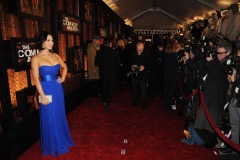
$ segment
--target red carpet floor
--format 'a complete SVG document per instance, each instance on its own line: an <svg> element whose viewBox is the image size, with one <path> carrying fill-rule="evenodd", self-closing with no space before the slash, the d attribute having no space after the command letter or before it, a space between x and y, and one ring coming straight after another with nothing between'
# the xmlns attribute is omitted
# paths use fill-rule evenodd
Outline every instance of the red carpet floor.
<svg viewBox="0 0 240 160"><path fill-rule="evenodd" d="M136 107L132 106L131 91L124 91L115 93L111 104L107 113L104 113L100 98L95 99L89 98L70 113L67 116L72 137L75 143L75 147L70 147L70 152L59 157L52 157L49 155L42 157L40 147L40 141L38 141L17 159L20 160L216 160L217 158L212 149L206 149L205 147L195 145L191 146L181 142L181 139L184 138L183 132L184 126L184 117L177 116L177 111L164 111L161 105L161 98L150 99L148 108L146 110L142 110L140 106ZM121 150L125 150L125 154L121 154ZM128 143L123 143L125 139Z"/></svg>

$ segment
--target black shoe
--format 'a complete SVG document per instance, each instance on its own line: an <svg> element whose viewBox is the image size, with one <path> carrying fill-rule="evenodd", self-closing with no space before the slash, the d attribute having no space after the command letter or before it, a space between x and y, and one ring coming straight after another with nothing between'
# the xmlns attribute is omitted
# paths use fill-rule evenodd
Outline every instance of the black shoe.
<svg viewBox="0 0 240 160"><path fill-rule="evenodd" d="M105 102L103 102L104 111L107 112L108 110L108 104Z"/></svg>
<svg viewBox="0 0 240 160"><path fill-rule="evenodd" d="M146 110L147 106L145 105L143 105L142 108L144 110Z"/></svg>
<svg viewBox="0 0 240 160"><path fill-rule="evenodd" d="M97 95L93 95L90 97L95 98L93 99L100 97Z"/></svg>
<svg viewBox="0 0 240 160"><path fill-rule="evenodd" d="M108 107L104 107L104 112L108 112Z"/></svg>
<svg viewBox="0 0 240 160"><path fill-rule="evenodd" d="M179 111L178 114L179 117L183 116L183 112Z"/></svg>
<svg viewBox="0 0 240 160"><path fill-rule="evenodd" d="M138 103L134 102L133 105L135 107L139 106L138 105Z"/></svg>
<svg viewBox="0 0 240 160"><path fill-rule="evenodd" d="M119 92L123 92L123 89L121 88L120 87Z"/></svg>
<svg viewBox="0 0 240 160"><path fill-rule="evenodd" d="M205 142L205 147L208 149L212 148L218 143L210 141L206 143Z"/></svg>
<svg viewBox="0 0 240 160"><path fill-rule="evenodd" d="M233 150L231 148L228 147L219 149L217 150L222 154L232 154L233 152Z"/></svg>
<svg viewBox="0 0 240 160"><path fill-rule="evenodd" d="M168 111L166 112L172 111L172 109L168 107L164 107L164 111Z"/></svg>

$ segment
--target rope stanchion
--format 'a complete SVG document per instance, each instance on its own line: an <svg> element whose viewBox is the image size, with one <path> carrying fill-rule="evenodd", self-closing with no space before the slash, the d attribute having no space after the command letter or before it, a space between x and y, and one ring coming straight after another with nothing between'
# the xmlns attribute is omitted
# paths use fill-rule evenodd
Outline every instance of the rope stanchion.
<svg viewBox="0 0 240 160"><path fill-rule="evenodd" d="M204 113L208 120L210 124L214 130L224 141L225 142L232 147L238 151L240 151L240 146L232 141L223 134L213 121L209 113L205 103L204 96L203 92L201 90L200 93L200 98L202 106Z"/></svg>
<svg viewBox="0 0 240 160"><path fill-rule="evenodd" d="M182 98L186 99L190 99L198 93L198 90L194 90L189 96L185 96L182 88L182 83L180 78L178 78L179 87Z"/></svg>

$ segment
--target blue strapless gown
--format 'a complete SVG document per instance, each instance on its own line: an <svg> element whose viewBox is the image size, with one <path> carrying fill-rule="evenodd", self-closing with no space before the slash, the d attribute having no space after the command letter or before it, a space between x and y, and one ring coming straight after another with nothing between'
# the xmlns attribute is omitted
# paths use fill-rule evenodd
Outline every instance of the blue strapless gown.
<svg viewBox="0 0 240 160"><path fill-rule="evenodd" d="M41 84L45 95L52 95L52 102L48 105L44 105L40 104L39 107L40 119L41 141L41 148L43 152L43 156L50 154L53 156L57 153L59 157L62 153L67 153L69 150L68 146L73 146L74 144L70 135L66 117L65 109L64 94L62 84L57 82L57 78L60 68L60 64L52 66L42 66L39 68L39 72L41 79Z"/></svg>

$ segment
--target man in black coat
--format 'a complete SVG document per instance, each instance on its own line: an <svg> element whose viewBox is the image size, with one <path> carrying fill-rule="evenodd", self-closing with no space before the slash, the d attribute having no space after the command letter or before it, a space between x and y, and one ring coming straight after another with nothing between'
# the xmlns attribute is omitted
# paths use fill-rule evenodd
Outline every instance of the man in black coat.
<svg viewBox="0 0 240 160"><path fill-rule="evenodd" d="M112 43L111 39L105 39L104 41L104 45L97 53L95 60L95 65L98 66L99 66L99 70L101 82L102 83L101 87L102 95L102 101L104 108L105 111L109 110L108 109L108 105L110 104L112 96L114 92L114 88L115 82L117 75L117 69L121 64L120 57L117 51L113 50L112 47Z"/></svg>
<svg viewBox="0 0 240 160"><path fill-rule="evenodd" d="M230 55L231 49L231 44L225 41L222 41L217 47L217 58L213 60L212 56L206 58L207 61L205 67L207 75L205 81L203 85L203 90L205 102L209 113L212 119L216 124L219 128L222 118L222 115L224 111L224 106L226 102L226 95L229 83L228 83L226 71L228 66L227 65L228 56ZM201 105L198 111L194 126L197 131L205 142L207 146L205 147L212 147L216 141L215 134L214 130L213 129L207 119L203 111L202 107Z"/></svg>
<svg viewBox="0 0 240 160"><path fill-rule="evenodd" d="M143 109L146 109L148 103L148 99L147 92L148 87L147 80L148 82L149 64L149 56L148 54L144 52L144 43L142 42L138 42L136 45L136 51L131 54L130 63L129 63L131 67L132 71L132 85L133 97L133 101L134 105L137 105L139 102L138 93L140 87L141 94L142 106Z"/></svg>

